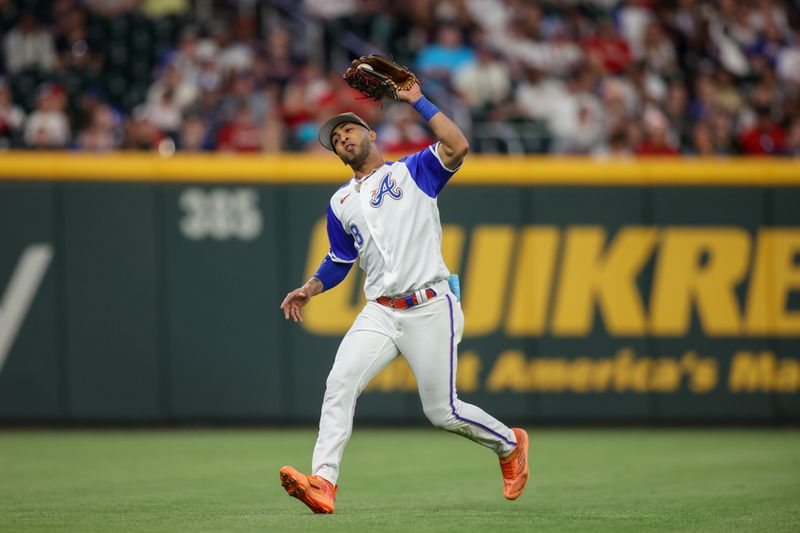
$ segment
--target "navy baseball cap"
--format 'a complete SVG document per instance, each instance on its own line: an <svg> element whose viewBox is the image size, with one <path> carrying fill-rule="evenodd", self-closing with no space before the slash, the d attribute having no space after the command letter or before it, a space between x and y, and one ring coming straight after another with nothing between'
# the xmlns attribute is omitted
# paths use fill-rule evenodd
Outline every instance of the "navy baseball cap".
<svg viewBox="0 0 800 533"><path fill-rule="evenodd" d="M319 131L319 141L327 150L334 151L331 139L333 131L338 125L345 123L355 123L371 130L370 126L362 118L351 112L347 112L332 117L325 122L321 127Z"/></svg>

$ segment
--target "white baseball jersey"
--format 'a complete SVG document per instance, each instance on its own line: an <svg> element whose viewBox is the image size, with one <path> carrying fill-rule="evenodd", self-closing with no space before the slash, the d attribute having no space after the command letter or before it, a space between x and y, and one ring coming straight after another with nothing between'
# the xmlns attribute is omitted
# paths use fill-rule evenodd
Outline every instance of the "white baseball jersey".
<svg viewBox="0 0 800 533"><path fill-rule="evenodd" d="M395 162L388 162L358 182L355 177L332 196L328 209L328 233L331 259L336 262L351 263L358 259L359 265L367 274L364 289L368 301L382 296L396 296L425 288L437 282L448 278L450 274L441 255L441 227L436 197L457 169L450 170L443 164L437 150L438 143Z"/></svg>
<svg viewBox="0 0 800 533"><path fill-rule="evenodd" d="M344 448L351 435L356 399L372 379L402 352L416 378L425 415L436 427L462 435L504 456L516 448L515 435L512 430L478 407L459 400L456 392L457 348L464 322L460 302L453 297L446 280L450 275L441 255L441 228L436 197L457 169L450 170L443 165L435 145L392 163L388 162L359 182L353 179L334 194L328 206L328 231L331 261L351 263L358 259L367 276L364 288L368 301L341 343L327 381L320 418L320 430L312 458L312 471L336 485ZM381 296L395 297L435 285L436 296L407 309L392 309L374 301Z"/></svg>

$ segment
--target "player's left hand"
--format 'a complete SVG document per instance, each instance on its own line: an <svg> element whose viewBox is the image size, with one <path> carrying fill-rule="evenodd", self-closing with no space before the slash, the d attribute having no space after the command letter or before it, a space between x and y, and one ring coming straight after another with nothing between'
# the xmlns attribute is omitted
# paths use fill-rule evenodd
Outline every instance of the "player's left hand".
<svg viewBox="0 0 800 533"><path fill-rule="evenodd" d="M397 90L397 99L407 103L412 104L418 100L422 95L421 89L419 83L415 82L409 90Z"/></svg>

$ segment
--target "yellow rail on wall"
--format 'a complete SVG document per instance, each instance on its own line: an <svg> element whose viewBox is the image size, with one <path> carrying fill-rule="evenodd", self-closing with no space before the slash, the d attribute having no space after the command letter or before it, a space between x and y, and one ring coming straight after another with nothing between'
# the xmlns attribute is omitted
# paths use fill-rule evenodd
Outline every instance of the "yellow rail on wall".
<svg viewBox="0 0 800 533"><path fill-rule="evenodd" d="M284 155L179 154L168 158L153 154L126 153L96 154L55 152L12 152L0 153L0 180L53 181L154 182L215 182L281 184L335 184L344 182L352 175L335 156L326 154ZM800 186L800 159L756 158L735 157L714 159L690 158L593 159L544 156L504 157L470 155L453 181L465 185L663 186L667 185Z"/></svg>

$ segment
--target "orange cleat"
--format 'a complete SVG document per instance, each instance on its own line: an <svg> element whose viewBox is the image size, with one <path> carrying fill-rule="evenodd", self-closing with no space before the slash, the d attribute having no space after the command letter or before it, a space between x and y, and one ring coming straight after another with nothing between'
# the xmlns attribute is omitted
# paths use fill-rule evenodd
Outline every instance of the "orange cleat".
<svg viewBox="0 0 800 533"><path fill-rule="evenodd" d="M528 436L525 430L518 428L512 428L517 441L517 446L511 454L504 458L500 458L500 465L503 478L503 491L506 499L513 500L519 497L526 487L529 475L528 460Z"/></svg>
<svg viewBox="0 0 800 533"><path fill-rule="evenodd" d="M330 514L334 512L335 498L338 487L321 477L313 475L306 476L289 466L285 466L280 469L280 479L283 487L289 495L296 498L308 506L316 514Z"/></svg>

